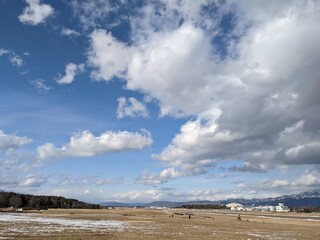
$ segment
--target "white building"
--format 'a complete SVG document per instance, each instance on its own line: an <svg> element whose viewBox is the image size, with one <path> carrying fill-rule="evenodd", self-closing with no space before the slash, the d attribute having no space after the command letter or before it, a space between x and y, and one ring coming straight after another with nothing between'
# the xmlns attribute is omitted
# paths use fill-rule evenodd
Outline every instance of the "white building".
<svg viewBox="0 0 320 240"><path fill-rule="evenodd" d="M233 211L244 211L246 210L242 204L236 203L230 203L225 206L229 208Z"/></svg>
<svg viewBox="0 0 320 240"><path fill-rule="evenodd" d="M235 211L249 211L270 212L288 212L291 210L281 202L280 202L278 206L267 205L263 206L255 206L253 205L249 207L245 207L241 204L237 203L231 203L226 205L230 210Z"/></svg>
<svg viewBox="0 0 320 240"><path fill-rule="evenodd" d="M276 212L288 212L291 210L286 206L285 206L283 202L279 202L279 204L280 205L276 206Z"/></svg>

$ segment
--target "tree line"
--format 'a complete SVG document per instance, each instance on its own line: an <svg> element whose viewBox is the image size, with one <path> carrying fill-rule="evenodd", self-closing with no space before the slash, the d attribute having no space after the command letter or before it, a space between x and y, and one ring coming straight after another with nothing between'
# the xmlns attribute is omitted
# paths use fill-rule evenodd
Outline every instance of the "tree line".
<svg viewBox="0 0 320 240"><path fill-rule="evenodd" d="M74 199L69 199L59 196L39 196L35 195L23 194L11 192L0 192L0 208L7 208L11 207L15 208L32 209L38 209L38 210L42 209L55 208L71 208L92 209L99 209L101 205L95 204L90 204Z"/></svg>
<svg viewBox="0 0 320 240"><path fill-rule="evenodd" d="M195 209L226 209L228 208L224 205L214 204L188 204L180 206L178 208Z"/></svg>
<svg viewBox="0 0 320 240"><path fill-rule="evenodd" d="M309 213L316 212L320 212L320 204L318 207L308 206L302 207L292 208L293 211L298 212Z"/></svg>

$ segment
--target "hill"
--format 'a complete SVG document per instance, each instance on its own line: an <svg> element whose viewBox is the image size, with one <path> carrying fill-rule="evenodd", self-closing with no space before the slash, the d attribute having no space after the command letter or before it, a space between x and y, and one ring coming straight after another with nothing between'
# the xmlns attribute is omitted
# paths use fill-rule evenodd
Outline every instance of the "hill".
<svg viewBox="0 0 320 240"><path fill-rule="evenodd" d="M94 204L90 204L73 199L69 199L59 196L40 196L10 192L0 192L0 208L6 208L11 207L15 208L34 209L60 208L74 208L91 209L95 209L100 208L100 205Z"/></svg>

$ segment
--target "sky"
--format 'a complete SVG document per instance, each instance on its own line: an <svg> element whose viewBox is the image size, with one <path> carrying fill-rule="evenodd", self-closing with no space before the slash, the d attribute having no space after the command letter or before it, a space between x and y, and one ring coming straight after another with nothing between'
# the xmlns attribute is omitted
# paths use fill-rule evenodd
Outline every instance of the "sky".
<svg viewBox="0 0 320 240"><path fill-rule="evenodd" d="M95 203L110 201L133 202L207 200L218 200L234 198L263 198L320 189L320 25L320 2L315 0L284 1L186 0L111 1L105 0L86 1L76 0L0 0L0 190L41 195L58 195Z"/></svg>

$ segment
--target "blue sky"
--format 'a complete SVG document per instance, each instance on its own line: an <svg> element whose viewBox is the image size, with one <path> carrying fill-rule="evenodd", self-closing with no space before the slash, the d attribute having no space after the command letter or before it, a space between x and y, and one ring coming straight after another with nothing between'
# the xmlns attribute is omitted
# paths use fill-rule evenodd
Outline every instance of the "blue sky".
<svg viewBox="0 0 320 240"><path fill-rule="evenodd" d="M320 124L319 69L320 55L317 50L320 39L320 4L316 1L187 1L101 1L0 0L0 189L25 193L59 195L97 203L110 200L134 202L146 202L158 200L216 200L240 197L249 198L275 196L320 188Z"/></svg>

